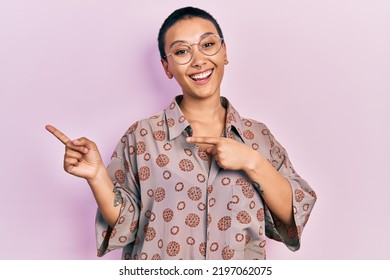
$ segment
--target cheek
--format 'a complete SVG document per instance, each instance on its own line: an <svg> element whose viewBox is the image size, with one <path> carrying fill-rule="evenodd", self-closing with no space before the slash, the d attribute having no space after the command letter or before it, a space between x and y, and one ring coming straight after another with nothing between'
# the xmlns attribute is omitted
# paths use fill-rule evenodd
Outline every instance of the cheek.
<svg viewBox="0 0 390 280"><path fill-rule="evenodd" d="M179 80L184 78L186 74L187 68L187 67L179 65L170 65L170 71L174 76L176 79L180 79Z"/></svg>
<svg viewBox="0 0 390 280"><path fill-rule="evenodd" d="M188 82L186 80L186 76L185 78L184 74L175 72L174 74L173 72L173 77L176 81L177 83L181 88L186 87L186 86Z"/></svg>
<svg viewBox="0 0 390 280"><path fill-rule="evenodd" d="M226 53L221 51L220 53L219 53L215 56L210 58L211 61L216 65L220 67L223 67L225 64L227 57L226 58Z"/></svg>

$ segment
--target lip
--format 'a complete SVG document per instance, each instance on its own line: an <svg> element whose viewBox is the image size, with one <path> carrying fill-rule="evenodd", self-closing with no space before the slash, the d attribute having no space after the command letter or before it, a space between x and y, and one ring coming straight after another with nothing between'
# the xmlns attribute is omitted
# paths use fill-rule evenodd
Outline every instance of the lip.
<svg viewBox="0 0 390 280"><path fill-rule="evenodd" d="M195 73L188 75L191 80L198 85L202 85L207 83L210 79L211 78L214 71L214 69L207 69L207 70L200 72Z"/></svg>

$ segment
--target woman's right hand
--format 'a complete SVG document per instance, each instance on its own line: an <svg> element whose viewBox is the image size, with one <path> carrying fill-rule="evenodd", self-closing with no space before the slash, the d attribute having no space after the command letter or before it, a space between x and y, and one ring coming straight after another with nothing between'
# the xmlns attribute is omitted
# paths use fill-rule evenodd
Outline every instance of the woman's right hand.
<svg viewBox="0 0 390 280"><path fill-rule="evenodd" d="M64 165L64 169L66 172L76 176L84 178L88 181L93 181L98 175L99 171L103 168L105 168L100 154L96 144L92 141L84 137L74 140L69 139L66 135L54 127L50 125L46 125L46 129L51 133L65 145Z"/></svg>

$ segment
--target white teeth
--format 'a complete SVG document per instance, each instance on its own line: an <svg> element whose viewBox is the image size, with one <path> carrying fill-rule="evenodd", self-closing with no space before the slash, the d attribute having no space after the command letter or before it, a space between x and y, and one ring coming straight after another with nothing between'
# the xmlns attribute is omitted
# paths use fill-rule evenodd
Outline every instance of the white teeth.
<svg viewBox="0 0 390 280"><path fill-rule="evenodd" d="M196 74L190 76L191 78L196 80L203 79L209 76L210 74L211 76L212 70L209 70L202 73Z"/></svg>

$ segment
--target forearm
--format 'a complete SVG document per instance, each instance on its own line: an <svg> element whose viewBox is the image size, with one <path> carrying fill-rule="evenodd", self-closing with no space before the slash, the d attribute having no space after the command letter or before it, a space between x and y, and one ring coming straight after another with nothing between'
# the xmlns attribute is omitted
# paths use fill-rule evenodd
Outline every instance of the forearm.
<svg viewBox="0 0 390 280"><path fill-rule="evenodd" d="M115 225L119 215L121 206L115 203L115 199L116 193L113 192L114 186L109 176L106 167L102 166L96 176L93 180L87 180L88 183L91 189L97 203L99 209L108 224L112 227Z"/></svg>
<svg viewBox="0 0 390 280"><path fill-rule="evenodd" d="M265 202L273 214L277 216L284 224L289 225L293 224L292 197L292 190L290 184L287 179L280 174L263 156L255 152L251 158L247 163L244 170L251 180L259 184L263 192L262 196Z"/></svg>

